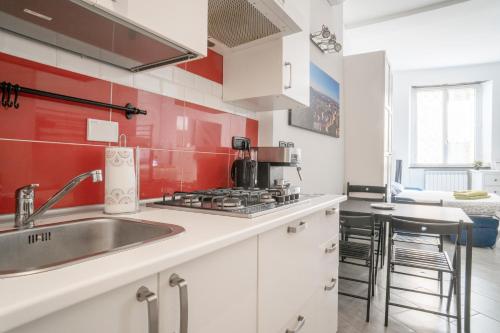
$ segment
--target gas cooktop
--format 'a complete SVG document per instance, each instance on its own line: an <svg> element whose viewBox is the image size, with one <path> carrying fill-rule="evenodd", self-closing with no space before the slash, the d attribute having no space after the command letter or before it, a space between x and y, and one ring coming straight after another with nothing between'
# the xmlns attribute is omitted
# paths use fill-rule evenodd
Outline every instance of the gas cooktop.
<svg viewBox="0 0 500 333"><path fill-rule="evenodd" d="M304 198L297 192L293 193L287 189L279 188L265 189L251 188L247 189L241 188L226 188L224 189L214 189L190 192L175 192L173 195L165 194L162 201L155 202L148 205L153 207L204 213L245 218L252 218L284 209L310 201Z"/></svg>

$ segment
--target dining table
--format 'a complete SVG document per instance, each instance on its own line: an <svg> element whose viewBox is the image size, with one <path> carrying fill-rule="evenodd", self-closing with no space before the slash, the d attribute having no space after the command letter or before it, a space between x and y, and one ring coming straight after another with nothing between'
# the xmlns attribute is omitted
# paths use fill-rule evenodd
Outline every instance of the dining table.
<svg viewBox="0 0 500 333"><path fill-rule="evenodd" d="M382 209L373 207L372 204L380 204L380 202L372 202L364 200L354 199L348 199L340 204L340 213L349 213L354 214L358 213L367 214L371 214L380 220L388 222L391 217L413 220L411 219L427 220L435 222L462 222L466 230L467 237L466 242L465 271L464 319L464 332L470 333L471 301L471 284L472 262L472 232L473 222L467 214L460 208L425 205L420 204L394 203L390 204L391 209Z"/></svg>

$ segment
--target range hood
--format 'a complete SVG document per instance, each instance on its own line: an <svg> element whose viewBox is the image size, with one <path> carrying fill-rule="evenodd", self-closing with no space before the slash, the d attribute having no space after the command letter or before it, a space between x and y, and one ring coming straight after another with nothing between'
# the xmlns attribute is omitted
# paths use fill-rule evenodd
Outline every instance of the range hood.
<svg viewBox="0 0 500 333"><path fill-rule="evenodd" d="M209 40L213 42L218 46L222 44L224 46L215 49L222 53L226 50L235 50L251 46L261 41L284 36L301 31L300 27L297 23L297 19L301 14L296 11L292 11L292 7L287 4L288 12L284 9L285 0L208 0L208 28Z"/></svg>
<svg viewBox="0 0 500 333"><path fill-rule="evenodd" d="M163 38L155 35L122 19L107 13L96 7L76 0L0 0L0 28L27 37L67 50L135 72L184 61L196 57L194 53Z"/></svg>

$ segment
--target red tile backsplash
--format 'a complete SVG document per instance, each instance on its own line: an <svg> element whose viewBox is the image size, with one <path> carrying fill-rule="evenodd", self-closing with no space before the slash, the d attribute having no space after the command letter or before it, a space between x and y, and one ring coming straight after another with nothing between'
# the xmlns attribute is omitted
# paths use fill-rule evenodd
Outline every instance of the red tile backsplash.
<svg viewBox="0 0 500 333"><path fill-rule="evenodd" d="M57 144L41 142L17 141L6 141L0 140L0 154L1 158L0 175L0 213L12 213L15 207L14 194L16 188L29 184L36 183L40 185L36 192L35 201L36 207L40 206L72 178L81 173L96 169L104 169L104 146L77 145L67 144ZM56 207L62 207L103 203L104 183L94 183L90 180L86 180L66 196Z"/></svg>
<svg viewBox="0 0 500 333"><path fill-rule="evenodd" d="M208 50L207 57L189 62L179 65L179 67L187 70L188 71L218 83L223 84L223 56L209 49Z"/></svg>
<svg viewBox="0 0 500 333"><path fill-rule="evenodd" d="M109 119L109 115L100 108L71 103L67 103L26 95L20 95L20 109L0 110L0 137L5 138L80 143L86 143L86 118L103 119ZM50 91L105 102L111 102L111 84L105 81L66 71L0 53L0 66L1 80L14 83L31 88Z"/></svg>
<svg viewBox="0 0 500 333"><path fill-rule="evenodd" d="M21 96L19 109L0 109L0 213L14 213L14 192L16 188L32 183L41 184L36 196L36 207L44 202L74 176L93 169L104 169L104 150L106 143L86 142L86 128L87 118L110 120L119 122L120 133L127 134L127 146L141 146L141 198L152 198L161 196L164 192L185 191L207 188L230 186L230 167L234 153L231 149L231 137L235 135L250 137L253 145L257 145L258 121L195 104L86 76L0 53L0 79L32 88L51 91L121 105L128 103L148 111L148 116L138 116L128 121L122 113L90 106L29 96ZM104 182L95 184L87 179L56 206L59 207L95 204L103 203ZM190 71L222 84L222 57L210 50L208 58L183 65Z"/></svg>
<svg viewBox="0 0 500 333"><path fill-rule="evenodd" d="M226 187L229 185L227 179L229 171L228 164L229 154L224 154L202 153L196 152L184 152L182 160L183 173L182 178L182 191L191 191L205 189L209 188Z"/></svg>

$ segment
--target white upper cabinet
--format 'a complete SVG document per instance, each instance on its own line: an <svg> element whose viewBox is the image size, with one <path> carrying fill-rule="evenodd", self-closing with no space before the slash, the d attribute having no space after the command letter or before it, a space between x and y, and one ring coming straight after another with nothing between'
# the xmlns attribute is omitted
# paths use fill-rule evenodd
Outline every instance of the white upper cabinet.
<svg viewBox="0 0 500 333"><path fill-rule="evenodd" d="M224 76L223 97L224 101L233 103L255 111L266 111L299 108L309 106L309 63L310 59L309 30L309 1L295 0L296 1L286 0L283 6L289 6L299 13L302 31L244 49L224 54Z"/></svg>
<svg viewBox="0 0 500 333"><path fill-rule="evenodd" d="M93 3L98 7L111 14L117 16L143 28L148 31L182 46L190 50L199 55L206 56L207 52L207 32L208 0L149 0L145 1L139 0L83 0L88 3Z"/></svg>

